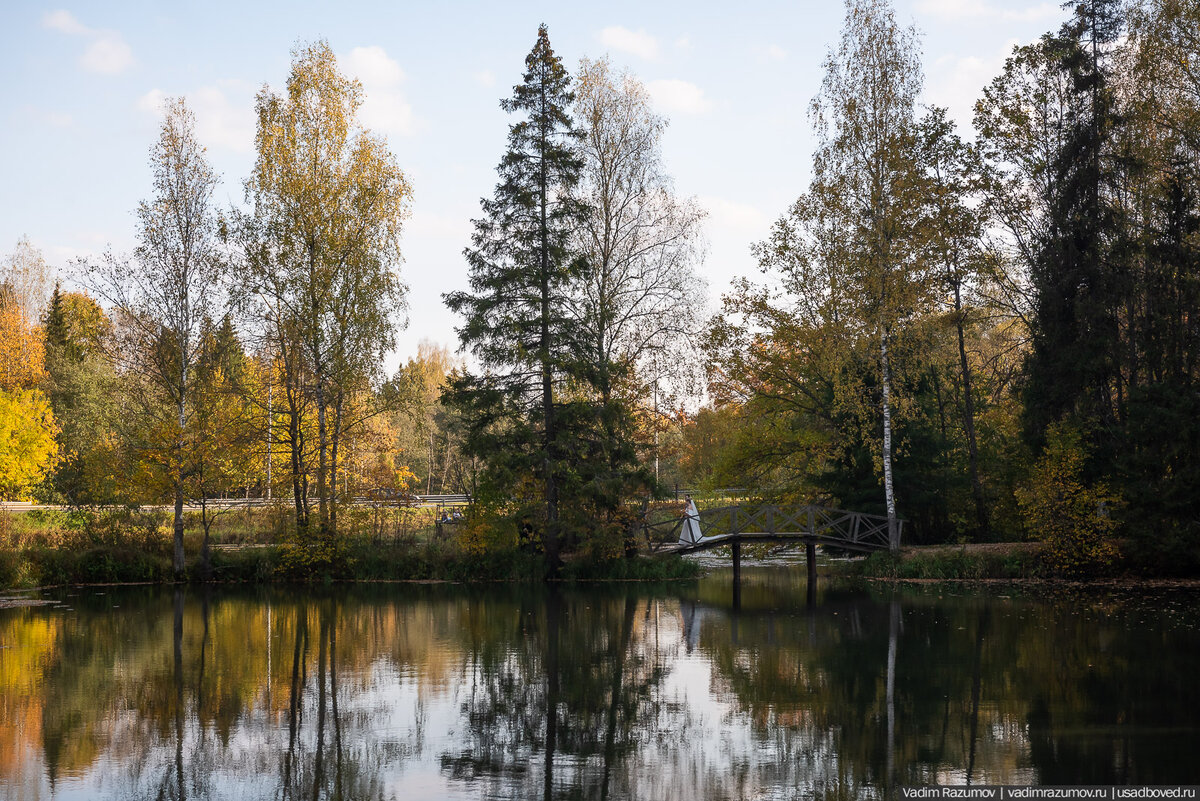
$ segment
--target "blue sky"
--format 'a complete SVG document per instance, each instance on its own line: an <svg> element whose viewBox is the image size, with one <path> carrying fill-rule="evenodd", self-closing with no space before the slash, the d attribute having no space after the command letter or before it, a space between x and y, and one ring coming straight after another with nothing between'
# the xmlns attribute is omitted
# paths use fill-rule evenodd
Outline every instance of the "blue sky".
<svg viewBox="0 0 1200 801"><path fill-rule="evenodd" d="M0 253L8 253L25 234L55 268L65 268L72 259L132 248L136 234L133 209L149 192L148 150L156 135L160 98L184 94L198 117L198 134L222 180L217 202L238 205L253 159L253 95L262 84L283 88L294 43L322 37L330 41L344 71L361 79L368 98L361 119L385 137L416 189L400 273L410 288L407 326L389 366L414 353L422 338L456 346L455 319L441 304L441 293L465 287L467 266L461 256L480 197L491 195L509 121L497 103L519 79L539 22L548 24L552 44L568 66L605 54L646 81L660 112L671 119L663 153L680 195L694 196L709 211L707 260L700 266L715 304L733 277L757 271L748 249L807 184L814 141L805 111L821 80L821 61L838 37L843 15L842 3L762 2L700 3L609 2L605 3L213 2L40 4L6 1L0 13ZM962 133L970 135L971 104L1013 47L1057 27L1066 14L1055 3L982 0L896 0L897 17L922 31L927 102L948 106Z"/></svg>

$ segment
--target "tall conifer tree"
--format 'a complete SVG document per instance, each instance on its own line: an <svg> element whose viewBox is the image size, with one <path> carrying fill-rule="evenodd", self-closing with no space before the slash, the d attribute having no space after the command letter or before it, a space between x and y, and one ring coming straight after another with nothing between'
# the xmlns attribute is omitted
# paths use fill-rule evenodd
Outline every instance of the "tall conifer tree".
<svg viewBox="0 0 1200 801"><path fill-rule="evenodd" d="M1117 122L1105 49L1118 35L1119 20L1113 0L1091 0L1078 6L1075 15L1049 43L1071 91L1065 121L1067 133L1053 163L1054 189L1047 210L1046 238L1032 266L1031 277L1035 293L1031 352L1026 393L1026 425L1033 440L1038 442L1048 425L1071 414L1108 427L1114 425L1122 400L1118 361L1120 333L1116 315L1121 287L1110 245L1116 225L1109 200L1113 129Z"/></svg>
<svg viewBox="0 0 1200 801"><path fill-rule="evenodd" d="M500 179L492 199L482 199L483 218L475 220L471 246L464 251L470 267L470 291L447 294L447 305L466 319L458 330L463 345L475 354L486 373L479 377L467 376L455 383L450 396L459 407L467 409L474 424L468 448L497 462L498 481L519 481L521 476L533 474L544 492L545 517L543 535L548 566L552 572L559 564L560 541L558 505L563 452L555 384L580 372L580 347L573 336L567 296L583 264L572 254L570 243L586 209L573 196L583 165L577 149L580 136L570 117L570 76L551 47L546 26L542 25L526 63L524 79L501 105L506 112L522 115L509 129L508 148L497 169Z"/></svg>

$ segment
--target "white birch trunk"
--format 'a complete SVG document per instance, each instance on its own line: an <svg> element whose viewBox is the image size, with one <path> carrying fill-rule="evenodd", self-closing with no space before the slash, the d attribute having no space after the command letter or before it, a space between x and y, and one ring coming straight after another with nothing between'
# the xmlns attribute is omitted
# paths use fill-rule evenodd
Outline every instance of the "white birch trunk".
<svg viewBox="0 0 1200 801"><path fill-rule="evenodd" d="M890 367L888 349L888 334L885 328L881 336L881 374L882 396L883 437L882 454L885 495L888 523L889 548L894 552L898 550L897 519L894 492L892 462L892 440L890 384Z"/></svg>

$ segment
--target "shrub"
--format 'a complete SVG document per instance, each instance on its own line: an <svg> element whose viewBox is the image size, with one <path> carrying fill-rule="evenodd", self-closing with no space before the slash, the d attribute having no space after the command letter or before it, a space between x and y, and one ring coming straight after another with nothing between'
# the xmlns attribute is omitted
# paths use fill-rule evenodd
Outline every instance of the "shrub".
<svg viewBox="0 0 1200 801"><path fill-rule="evenodd" d="M1087 487L1082 477L1086 454L1079 432L1065 423L1056 423L1048 429L1045 450L1034 466L1029 482L1017 490L1018 502L1026 528L1045 543L1044 559L1048 567L1058 575L1078 577L1108 572L1116 562L1119 552L1109 539L1116 533L1117 523L1113 516L1119 500L1101 481Z"/></svg>

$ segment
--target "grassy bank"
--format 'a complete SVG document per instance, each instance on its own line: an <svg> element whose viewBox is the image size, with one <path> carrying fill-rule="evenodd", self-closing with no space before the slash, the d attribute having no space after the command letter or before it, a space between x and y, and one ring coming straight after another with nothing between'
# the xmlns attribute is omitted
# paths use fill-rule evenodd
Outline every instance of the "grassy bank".
<svg viewBox="0 0 1200 801"><path fill-rule="evenodd" d="M833 572L838 575L868 578L900 580L977 580L996 579L1005 580L1053 578L1043 558L1043 549L1040 543L992 543L945 546L903 547L898 557L885 552L875 553L865 559L834 564Z"/></svg>
<svg viewBox="0 0 1200 801"><path fill-rule="evenodd" d="M202 537L191 527L185 538L189 580L240 583L323 583L335 581L400 581L515 582L544 580L545 564L541 554L517 549L482 551L461 546L454 526L439 532L434 527L394 521L393 532L384 537L378 525L338 539L337 543L315 548L268 541L278 529L271 516L260 513L258 517L235 521L214 537L207 571L200 563ZM0 521L0 588L8 589L73 584L164 582L173 580L170 523L162 512L104 511L11 513ZM697 578L701 570L695 563L675 557L600 560L568 557L559 577L564 581L661 580Z"/></svg>

